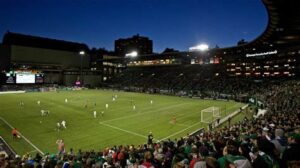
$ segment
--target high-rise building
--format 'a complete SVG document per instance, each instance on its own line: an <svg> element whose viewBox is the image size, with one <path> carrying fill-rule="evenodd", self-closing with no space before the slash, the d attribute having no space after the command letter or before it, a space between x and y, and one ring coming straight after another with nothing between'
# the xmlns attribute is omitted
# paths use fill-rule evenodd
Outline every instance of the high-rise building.
<svg viewBox="0 0 300 168"><path fill-rule="evenodd" d="M147 37L139 36L139 34L137 34L130 38L123 39L119 39L115 41L115 51L118 56L125 56L125 54L135 51L139 54L138 55L152 54L153 52L153 42Z"/></svg>

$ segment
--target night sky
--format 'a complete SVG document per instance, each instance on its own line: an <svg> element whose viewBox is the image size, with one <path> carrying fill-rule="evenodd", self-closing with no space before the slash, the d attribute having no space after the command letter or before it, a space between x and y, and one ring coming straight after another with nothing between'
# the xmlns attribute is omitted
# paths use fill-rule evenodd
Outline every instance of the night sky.
<svg viewBox="0 0 300 168"><path fill-rule="evenodd" d="M212 46L227 47L236 45L237 41L243 38L247 41L253 40L261 34L265 30L268 20L267 12L261 0L0 0L0 41L7 30L13 32L82 43L86 43L90 48L94 47L98 48L103 47L109 50L114 50L114 40L121 38L126 38L136 34L148 37L153 40L154 48L154 52L161 52L166 48L173 48L178 50L185 51L190 47L198 44L204 42Z"/></svg>

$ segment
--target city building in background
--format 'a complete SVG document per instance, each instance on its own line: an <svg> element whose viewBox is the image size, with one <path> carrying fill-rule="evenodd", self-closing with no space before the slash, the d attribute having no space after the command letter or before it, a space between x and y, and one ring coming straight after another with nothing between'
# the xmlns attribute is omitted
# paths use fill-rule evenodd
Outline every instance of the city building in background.
<svg viewBox="0 0 300 168"><path fill-rule="evenodd" d="M115 41L115 51L116 55L125 57L124 56L128 53L130 53L135 51L139 55L153 54L153 42L147 37L139 36L141 35L137 34L132 37L124 39L119 39Z"/></svg>

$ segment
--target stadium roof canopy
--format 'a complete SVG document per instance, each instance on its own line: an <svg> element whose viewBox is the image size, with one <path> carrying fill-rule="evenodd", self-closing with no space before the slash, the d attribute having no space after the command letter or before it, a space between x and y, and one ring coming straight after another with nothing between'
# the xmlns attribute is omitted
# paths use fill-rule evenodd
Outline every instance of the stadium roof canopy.
<svg viewBox="0 0 300 168"><path fill-rule="evenodd" d="M296 45L300 44L300 0L262 0L265 5L266 9L268 13L268 24L264 32L258 37L254 40L249 43L245 44L244 43L244 47L260 47L268 45L269 46L278 45L276 46Z"/></svg>
<svg viewBox="0 0 300 168"><path fill-rule="evenodd" d="M27 35L16 33L8 32L4 35L3 40L3 45L15 45L31 47L42 48L58 50L67 51L78 52L82 50L88 51L89 49L87 45L82 43L69 42L67 41L52 39L34 36Z"/></svg>

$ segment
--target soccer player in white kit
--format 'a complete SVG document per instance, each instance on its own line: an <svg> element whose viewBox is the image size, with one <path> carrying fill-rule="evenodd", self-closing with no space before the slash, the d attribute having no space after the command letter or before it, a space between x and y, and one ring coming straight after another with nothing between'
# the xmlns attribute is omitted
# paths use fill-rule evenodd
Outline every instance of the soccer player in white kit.
<svg viewBox="0 0 300 168"><path fill-rule="evenodd" d="M68 99L66 97L65 102L66 103L68 103Z"/></svg>
<svg viewBox="0 0 300 168"><path fill-rule="evenodd" d="M66 121L64 119L61 123L61 124L66 130Z"/></svg>
<svg viewBox="0 0 300 168"><path fill-rule="evenodd" d="M56 128L57 126L57 131L59 131L61 126L59 122L57 122Z"/></svg>
<svg viewBox="0 0 300 168"><path fill-rule="evenodd" d="M40 105L40 101L38 99L37 104Z"/></svg>
<svg viewBox="0 0 300 168"><path fill-rule="evenodd" d="M105 105L106 109L108 109L108 104Z"/></svg>
<svg viewBox="0 0 300 168"><path fill-rule="evenodd" d="M45 114L45 110L41 110L41 116L44 116Z"/></svg>
<svg viewBox="0 0 300 168"><path fill-rule="evenodd" d="M97 118L97 112L95 110L93 113L94 118Z"/></svg>
<svg viewBox="0 0 300 168"><path fill-rule="evenodd" d="M150 104L152 105L153 104L153 100L150 100Z"/></svg>

